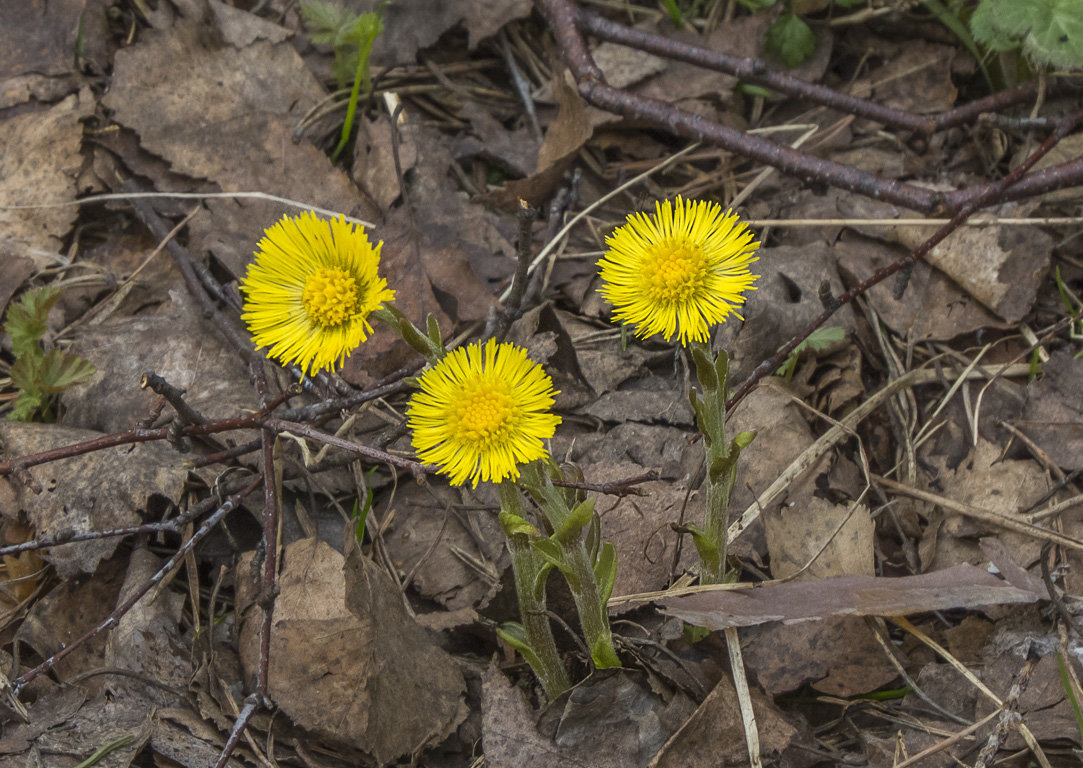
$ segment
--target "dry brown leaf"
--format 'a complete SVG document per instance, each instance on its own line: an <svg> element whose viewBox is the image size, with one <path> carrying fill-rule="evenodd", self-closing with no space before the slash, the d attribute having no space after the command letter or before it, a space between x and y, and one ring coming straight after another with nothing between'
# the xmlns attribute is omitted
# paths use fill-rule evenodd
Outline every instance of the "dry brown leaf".
<svg viewBox="0 0 1083 768"><path fill-rule="evenodd" d="M927 340L946 340L984 328L1003 328L1006 324L976 300L960 290L952 280L926 263L918 262L910 276L901 300L894 297L899 278L892 277L872 287L866 294L870 303L884 323L894 332L915 342ZM834 249L841 274L849 285L865 279L905 254L905 250L892 248L872 240L847 232L842 235Z"/></svg>
<svg viewBox="0 0 1083 768"><path fill-rule="evenodd" d="M744 322L723 323L718 333L722 347L728 350L732 359L732 377L737 382L823 312L823 305L819 297L822 284L826 283L833 296L841 294L844 287L834 263L833 249L824 242L800 246L783 246L760 249L758 261L752 265L753 271L762 275L741 310ZM853 311L848 305L834 314L828 324L852 331L856 327Z"/></svg>
<svg viewBox="0 0 1083 768"><path fill-rule="evenodd" d="M97 371L86 384L67 390L62 396L66 422L70 425L109 433L128 429L149 415L157 397L150 389L140 389L140 377L147 372L157 373L174 386L186 389L185 401L206 418L230 418L258 407L257 397L249 382L248 368L222 335L200 312L192 298L181 288L175 286L168 296L173 301L161 307L159 314L143 314L112 318L100 324L85 324L76 329L72 350L94 364Z"/></svg>
<svg viewBox="0 0 1083 768"><path fill-rule="evenodd" d="M80 152L83 129L80 121L94 110L93 99L88 89L78 95L72 95L47 110L17 115L0 123L0 206L13 206L43 204L61 204L56 207L15 210L0 208L0 256L4 253L31 258L37 266L52 265L61 247L61 241L78 215L78 207L64 205L76 196L76 177L83 161Z"/></svg>
<svg viewBox="0 0 1083 768"><path fill-rule="evenodd" d="M117 52L111 86L102 103L114 112L114 120L137 131L143 148L169 161L174 172L210 180L230 191L258 191L278 195L371 221L376 211L339 168L307 140L295 141L294 126L326 94L289 42L275 43L260 40L240 49L229 46L207 48L197 27L180 23L166 32L150 31L137 43ZM208 249L238 276L242 273L262 232L284 213L297 213L283 205L260 201L212 200L205 205L214 215L197 217L190 225L193 250Z"/></svg>
<svg viewBox="0 0 1083 768"><path fill-rule="evenodd" d="M678 536L670 529L670 523L680 523L682 508L687 497L686 483L677 479L640 483L637 487L649 496L601 497L596 499L596 509L601 516L602 540L613 544L617 551L617 572L613 595L617 596L664 589L669 585L672 576L679 575L697 561L694 548L686 543L679 561L674 565L673 558ZM583 465L584 474L589 482L600 483L617 481L640 475L661 463L637 464L616 456L608 461L596 445L589 456L598 463ZM610 442L610 450L625 451L634 432L623 431ZM694 510L701 510L702 504L691 503L684 519L691 523ZM669 442L670 448L679 448L679 443ZM679 434L678 429L665 431Z"/></svg>
<svg viewBox="0 0 1083 768"><path fill-rule="evenodd" d="M1047 362L1042 365L1041 376L1027 387L1023 419L1013 422L1048 455L1052 461L1068 472L1083 469L1083 388L1079 385L1083 378L1083 358L1076 358L1068 349L1055 352Z"/></svg>
<svg viewBox="0 0 1083 768"><path fill-rule="evenodd" d="M664 747L650 763L648 768L722 768L726 766L743 766L749 764L743 724L735 687L730 677L723 677L695 712L667 742ZM797 731L784 717L782 713L759 688L751 688L750 692L760 743L760 755L768 759L778 756L795 738Z"/></svg>
<svg viewBox="0 0 1083 768"><path fill-rule="evenodd" d="M1038 228L1017 226L1003 227L961 227L939 244L925 257L925 261L945 273L983 305L1008 323L1018 322L1030 311L1039 289L1046 277L1052 256L1053 237ZM911 250L924 242L932 232L929 227L898 227L899 242ZM990 215L994 217L1021 216L1033 209L1033 204L1002 206Z"/></svg>
<svg viewBox="0 0 1083 768"><path fill-rule="evenodd" d="M411 587L421 595L452 611L462 608L477 608L485 606L500 588L500 576L508 565L503 534L494 514L474 509L456 509L464 502L460 491L442 484L432 483L425 487L410 485L398 488L394 494L393 519L383 534L385 545L395 567L401 574L412 574ZM494 498L488 498L495 511L499 502ZM484 499L486 489L478 489ZM471 499L470 507L477 503Z"/></svg>
<svg viewBox="0 0 1083 768"><path fill-rule="evenodd" d="M74 641L97 624L115 608L124 574L124 566L119 557L102 563L95 572L93 578L62 583L33 604L16 634L18 640L29 646L42 658L47 658ZM75 649L55 665L54 669L59 679L68 680L80 673L104 666L105 645L108 635L100 633ZM107 680L104 676L95 676L79 684L93 696L100 692Z"/></svg>
<svg viewBox="0 0 1083 768"><path fill-rule="evenodd" d="M296 724L324 738L363 750L384 764L443 740L467 714L461 700L466 685L455 663L406 612L401 595L388 576L368 559L356 554L347 559L324 542L306 538L284 548L270 649L269 694L281 710ZM250 578L252 555L243 556L237 568L241 660L248 675L256 675L262 613L256 601L258 587Z"/></svg>
<svg viewBox="0 0 1083 768"><path fill-rule="evenodd" d="M716 590L664 598L656 601L663 611L689 623L714 630L774 622L796 622L832 616L890 616L977 606L1035 602L1039 595L1010 585L985 571L967 563L949 568L913 576L897 577L847 576L812 582L792 582L766 585L748 589Z"/></svg>
<svg viewBox="0 0 1083 768"><path fill-rule="evenodd" d="M929 487L949 499L1012 519L1022 519L1021 513L1042 498L1049 489L1049 480L1038 464L1031 460L1002 460L1002 451L998 446L982 438L966 460L953 471L948 468L943 458L933 457L932 462L939 470L939 475L931 481L936 487ZM1026 567L1036 562L1043 542L1027 534L995 528L966 516L951 514L949 509L948 515L938 530L933 558L922 563L927 570L935 570L962 562L978 565L990 560L978 543L979 536L994 535L1012 555L1013 560Z"/></svg>
<svg viewBox="0 0 1083 768"><path fill-rule="evenodd" d="M487 764L497 768L529 768L555 765L600 768L623 768L646 765L672 733L692 714L694 706L690 699L678 692L667 699L652 690L644 673L622 669L597 672L561 697L543 712L538 724L520 692L511 686L494 664L490 666L483 677L482 738Z"/></svg>
<svg viewBox="0 0 1083 768"><path fill-rule="evenodd" d="M111 694L120 700L139 701L157 706L175 706L184 703L183 695L193 671L190 649L180 636L180 624L186 600L184 593L163 589L147 593L113 626L105 647L105 667L132 671L137 677L117 676L110 679L108 686ZM143 547L133 551L118 602L148 582L163 565L162 560ZM172 693L145 680L175 689L179 693Z"/></svg>
<svg viewBox="0 0 1083 768"><path fill-rule="evenodd" d="M798 576L804 580L821 579L834 576L874 574L874 542L875 526L866 505L834 504L822 498L813 497L801 505L785 505L776 512L769 512L762 515L765 524L767 549L771 559L771 573L776 578L787 578L797 573L811 560L811 565Z"/></svg>
<svg viewBox="0 0 1083 768"><path fill-rule="evenodd" d="M44 490L39 495L9 479L0 479L0 484L11 483L16 491L14 504L0 509L0 514L15 520L24 511L40 537L52 536L64 530L87 532L138 524L151 496L158 494L170 499L178 499L188 475L184 458L165 443L149 442L131 445L123 445L37 466L29 471ZM0 421L0 450L7 456L15 457L98 438L101 433L55 425ZM60 579L69 579L81 573L93 573L100 561L111 556L121 540L118 536L73 543L50 548L44 558L55 567Z"/></svg>

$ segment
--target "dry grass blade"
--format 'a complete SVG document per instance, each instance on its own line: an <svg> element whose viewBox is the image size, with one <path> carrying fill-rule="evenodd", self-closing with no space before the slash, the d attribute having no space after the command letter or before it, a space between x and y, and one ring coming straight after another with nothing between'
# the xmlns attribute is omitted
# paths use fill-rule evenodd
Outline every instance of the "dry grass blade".
<svg viewBox="0 0 1083 768"><path fill-rule="evenodd" d="M903 617L894 617L890 619L898 626L906 631L923 643L950 664L974 686L999 707L1004 707L1004 701L992 691L956 658L948 651L924 633ZM1019 726L1020 733L1040 764L1044 768L1053 768L1033 734L1025 724L1020 721ZM999 715L999 709L995 714Z"/></svg>
<svg viewBox="0 0 1083 768"><path fill-rule="evenodd" d="M1005 529L1015 531L1032 537L1068 548L1083 551L1083 541L1023 521L985 510L926 491L910 487L882 477L876 477L877 482L889 490L916 499L936 504L946 510Z"/></svg>

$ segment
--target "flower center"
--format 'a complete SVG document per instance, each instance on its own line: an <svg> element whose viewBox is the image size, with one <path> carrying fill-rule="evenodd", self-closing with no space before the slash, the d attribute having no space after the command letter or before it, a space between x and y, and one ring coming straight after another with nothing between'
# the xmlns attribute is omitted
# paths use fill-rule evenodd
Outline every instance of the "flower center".
<svg viewBox="0 0 1083 768"><path fill-rule="evenodd" d="M643 266L643 275L647 292L652 300L669 302L686 301L694 297L704 283L707 273L707 261L700 246L685 239L681 238L661 243L648 253Z"/></svg>
<svg viewBox="0 0 1083 768"><path fill-rule="evenodd" d="M517 411L502 382L478 382L461 395L456 407L450 417L450 425L452 433L457 440L472 443L481 448L503 441L507 438L515 423Z"/></svg>
<svg viewBox="0 0 1083 768"><path fill-rule="evenodd" d="M311 320L320 327L332 327L341 325L356 314L360 305L361 295L356 279L343 269L333 267L321 269L307 278L303 291L302 300L305 311Z"/></svg>

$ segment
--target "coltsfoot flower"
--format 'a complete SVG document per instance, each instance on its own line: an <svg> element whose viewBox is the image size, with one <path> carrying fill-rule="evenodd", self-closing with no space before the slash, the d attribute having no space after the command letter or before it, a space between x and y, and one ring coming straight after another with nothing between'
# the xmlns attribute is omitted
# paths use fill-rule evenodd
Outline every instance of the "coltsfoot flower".
<svg viewBox="0 0 1083 768"><path fill-rule="evenodd" d="M269 348L267 353L287 365L296 364L308 375L339 365L373 332L367 317L384 302L394 298L394 293L377 273L382 242L372 247L363 228L339 218L326 221L307 211L295 217L285 216L267 230L240 286L245 298L243 316L257 346Z"/></svg>
<svg viewBox="0 0 1083 768"><path fill-rule="evenodd" d="M635 212L606 239L608 249L600 261L601 295L615 307L614 318L619 323L632 325L636 336L643 338L659 333L669 342L676 333L681 344L709 340L711 327L735 314L758 277L748 271L760 243L732 211L723 213L719 204L705 201L687 201L679 197L673 202L668 200L656 203L654 216Z"/></svg>
<svg viewBox="0 0 1083 768"><path fill-rule="evenodd" d="M543 457L548 453L542 441L552 437L562 418L550 412L555 396L551 379L541 366L529 359L524 350L510 343L500 343L490 340L484 344L477 343L455 349L418 378L419 392L413 396L407 410L407 419L416 453L421 461L438 465L454 486L469 481L475 488L479 481L496 482L519 477L519 466Z"/></svg>

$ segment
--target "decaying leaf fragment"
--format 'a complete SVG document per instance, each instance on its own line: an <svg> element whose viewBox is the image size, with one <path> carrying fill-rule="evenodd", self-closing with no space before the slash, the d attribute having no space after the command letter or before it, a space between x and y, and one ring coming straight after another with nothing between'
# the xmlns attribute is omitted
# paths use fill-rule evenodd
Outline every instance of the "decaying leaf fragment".
<svg viewBox="0 0 1083 768"><path fill-rule="evenodd" d="M792 582L745 589L715 590L666 598L656 601L663 611L692 624L718 630L738 626L750 626L774 621L795 622L842 615L893 616L930 611L986 605L1034 602L1040 598L1038 594L1012 586L983 570L968 564L961 565L930 573L895 578L863 576L848 576L816 582Z"/></svg>

